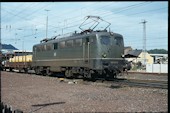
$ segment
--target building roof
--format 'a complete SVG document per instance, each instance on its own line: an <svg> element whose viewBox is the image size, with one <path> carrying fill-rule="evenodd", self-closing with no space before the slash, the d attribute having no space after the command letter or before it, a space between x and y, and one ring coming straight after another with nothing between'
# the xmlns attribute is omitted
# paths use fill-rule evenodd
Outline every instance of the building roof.
<svg viewBox="0 0 170 113"><path fill-rule="evenodd" d="M168 54L149 54L152 56L157 56L160 57L158 56L163 57L168 57Z"/></svg>
<svg viewBox="0 0 170 113"><path fill-rule="evenodd" d="M132 50L131 46L126 46L128 47L124 47L124 54L126 54L130 51Z"/></svg>
<svg viewBox="0 0 170 113"><path fill-rule="evenodd" d="M125 55L126 58L135 57L137 57L141 54L142 50L130 50L132 51L128 51Z"/></svg>
<svg viewBox="0 0 170 113"><path fill-rule="evenodd" d="M132 49L131 46L127 46L123 48L126 49L130 49L128 48Z"/></svg>
<svg viewBox="0 0 170 113"><path fill-rule="evenodd" d="M131 54L135 56L139 56L142 51L143 50L131 50L133 51L129 51L128 54Z"/></svg>

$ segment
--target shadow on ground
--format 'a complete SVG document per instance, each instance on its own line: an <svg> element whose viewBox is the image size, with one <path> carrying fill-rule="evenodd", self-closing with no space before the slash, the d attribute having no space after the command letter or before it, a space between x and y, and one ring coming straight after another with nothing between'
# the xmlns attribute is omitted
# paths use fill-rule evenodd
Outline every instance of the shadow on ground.
<svg viewBox="0 0 170 113"><path fill-rule="evenodd" d="M39 107L29 112L30 113L36 112L37 111L48 106L61 104L65 104L67 102L55 102L51 103L40 104L30 105L33 107Z"/></svg>
<svg viewBox="0 0 170 113"><path fill-rule="evenodd" d="M50 103L40 104L32 105L32 107L39 107L43 106L43 107L52 105L61 104L65 104L65 102L53 102L55 103Z"/></svg>

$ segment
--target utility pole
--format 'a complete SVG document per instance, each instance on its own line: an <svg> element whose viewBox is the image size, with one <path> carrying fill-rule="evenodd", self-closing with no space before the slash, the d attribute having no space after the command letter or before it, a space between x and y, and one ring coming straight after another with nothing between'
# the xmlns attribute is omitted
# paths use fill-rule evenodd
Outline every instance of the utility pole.
<svg viewBox="0 0 170 113"><path fill-rule="evenodd" d="M148 21L143 20L145 21L141 22L143 25L143 55L144 61L144 65L146 65L146 22Z"/></svg>
<svg viewBox="0 0 170 113"><path fill-rule="evenodd" d="M23 38L22 47L22 51L24 51L24 44L25 36L23 35L22 38ZM21 28L15 30L20 30L22 32L23 31L22 35L23 34L26 33L25 32L25 30L23 29L19 29ZM17 35L19 34L15 33L15 38L17 42L18 38L17 40L16 36Z"/></svg>
<svg viewBox="0 0 170 113"><path fill-rule="evenodd" d="M67 19L65 19L64 22L64 28L63 27L62 30L62 36L64 32L65 31L63 30L67 28Z"/></svg>
<svg viewBox="0 0 170 113"><path fill-rule="evenodd" d="M46 9L44 10L47 11L47 15L46 22L46 37L47 39L48 31L48 11L51 11Z"/></svg>

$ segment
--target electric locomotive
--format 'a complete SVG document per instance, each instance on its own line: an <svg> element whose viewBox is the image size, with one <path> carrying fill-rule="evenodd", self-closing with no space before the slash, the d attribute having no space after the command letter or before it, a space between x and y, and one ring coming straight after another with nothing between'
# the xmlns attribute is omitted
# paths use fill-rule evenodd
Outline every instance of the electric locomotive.
<svg viewBox="0 0 170 113"><path fill-rule="evenodd" d="M93 29L87 29L89 30L85 30L80 33L76 33L76 32L70 36L66 36L61 38L58 38L57 36L50 39L45 38L47 39L42 40L40 44L37 44L33 46L33 53L32 66L35 71L36 74L39 74L50 75L55 72L61 72L67 77L74 77L81 76L84 78L92 78L94 79L99 77L110 78L114 78L123 71L123 68L125 64L125 60L122 56L124 53L124 45L123 36L120 34L111 32L106 30L107 29L102 30L98 30L94 31ZM88 16L88 18L92 18L92 16ZM97 17L98 21L101 18Z"/></svg>

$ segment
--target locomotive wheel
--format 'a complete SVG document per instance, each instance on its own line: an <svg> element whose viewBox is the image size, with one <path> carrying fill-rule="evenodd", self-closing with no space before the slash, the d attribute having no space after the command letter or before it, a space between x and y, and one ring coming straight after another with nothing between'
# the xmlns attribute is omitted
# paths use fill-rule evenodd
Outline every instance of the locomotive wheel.
<svg viewBox="0 0 170 113"><path fill-rule="evenodd" d="M38 68L35 69L35 74L38 75L42 74L40 73L40 69Z"/></svg>
<svg viewBox="0 0 170 113"><path fill-rule="evenodd" d="M95 75L96 74L91 71L93 70L84 70L84 80L87 80L96 81Z"/></svg>
<svg viewBox="0 0 170 113"><path fill-rule="evenodd" d="M74 76L73 75L72 70L66 70L65 73L66 78L70 78Z"/></svg>
<svg viewBox="0 0 170 113"><path fill-rule="evenodd" d="M19 69L19 73L23 72L21 71L23 70Z"/></svg>
<svg viewBox="0 0 170 113"><path fill-rule="evenodd" d="M24 68L24 72L27 73L28 73L28 69L26 68Z"/></svg>
<svg viewBox="0 0 170 113"><path fill-rule="evenodd" d="M8 69L10 70L8 71L13 72L13 69L11 68Z"/></svg>
<svg viewBox="0 0 170 113"><path fill-rule="evenodd" d="M49 68L47 68L46 73L47 77L48 76L52 75L52 73Z"/></svg>

